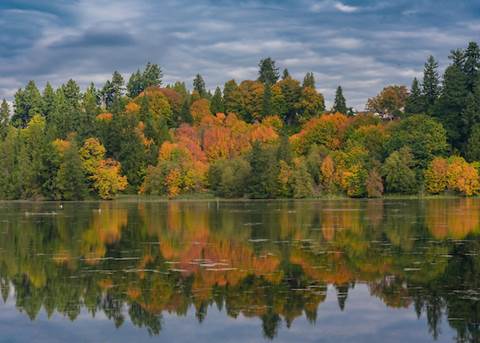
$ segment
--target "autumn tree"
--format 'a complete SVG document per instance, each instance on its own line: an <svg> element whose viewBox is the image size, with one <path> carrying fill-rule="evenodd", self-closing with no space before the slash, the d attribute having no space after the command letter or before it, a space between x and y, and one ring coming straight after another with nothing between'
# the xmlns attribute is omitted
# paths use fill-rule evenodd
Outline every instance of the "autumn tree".
<svg viewBox="0 0 480 343"><path fill-rule="evenodd" d="M406 101L408 94L408 89L404 86L400 86L394 85L385 87L376 97L368 99L366 109L373 112L394 114L394 115L398 116L402 114L404 110Z"/></svg>

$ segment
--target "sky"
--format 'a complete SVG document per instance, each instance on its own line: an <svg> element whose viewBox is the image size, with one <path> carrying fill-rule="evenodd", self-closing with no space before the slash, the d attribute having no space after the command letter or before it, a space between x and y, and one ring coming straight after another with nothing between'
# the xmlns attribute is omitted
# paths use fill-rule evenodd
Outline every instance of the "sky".
<svg viewBox="0 0 480 343"><path fill-rule="evenodd" d="M162 66L165 83L185 81L190 88L194 74L200 73L211 90L231 79L256 79L259 59L272 57L281 69L287 68L293 76L301 80L306 72L315 72L318 90L326 97L327 106L332 103L336 87L342 85L349 106L363 111L367 99L375 95L385 86L391 84L410 85L413 77L421 75L425 60L432 53L439 61L442 68L448 63L447 57L451 49L465 47L469 41L480 40L480 0L296 0L80 0L0 0L0 98L12 99L16 90L30 80L35 80L42 89L48 80L56 87L72 78L84 87L93 81L100 88L116 69L127 79L132 72L144 66L147 60Z"/></svg>

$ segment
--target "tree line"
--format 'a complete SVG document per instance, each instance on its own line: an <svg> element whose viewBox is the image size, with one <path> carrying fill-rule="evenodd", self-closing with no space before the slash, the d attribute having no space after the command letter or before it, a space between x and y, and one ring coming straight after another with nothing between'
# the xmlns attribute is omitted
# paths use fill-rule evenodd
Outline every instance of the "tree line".
<svg viewBox="0 0 480 343"><path fill-rule="evenodd" d="M133 73L127 82L118 71L98 90L93 83L83 92L73 79L55 89L48 82L41 92L33 81L17 91L12 110L5 100L0 107L0 199L42 199L73 200L97 197L108 199L120 192L162 195L172 198L188 193L211 193L223 197L276 198L300 198L330 195L346 195L352 197L378 197L386 193L412 194L453 192L470 196L480 192L479 168L480 150L480 49L474 41L464 49L452 50L450 62L441 80L436 59L430 56L425 64L422 80L414 79L410 91L404 86L394 85L386 87L375 97L368 100L366 112L356 113L348 106L341 87L337 89L332 108L326 109L324 97L317 89L314 73L307 73L302 82L292 77L286 68L282 73L272 58L260 60L257 80L230 81L210 93L201 74L194 77L192 90L183 82L164 85L162 68L149 62L144 68Z"/></svg>

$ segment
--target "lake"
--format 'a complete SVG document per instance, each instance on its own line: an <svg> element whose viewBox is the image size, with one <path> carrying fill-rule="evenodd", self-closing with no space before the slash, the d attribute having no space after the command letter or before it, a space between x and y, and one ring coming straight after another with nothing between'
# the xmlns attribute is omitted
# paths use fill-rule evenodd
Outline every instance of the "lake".
<svg viewBox="0 0 480 343"><path fill-rule="evenodd" d="M113 202L51 203L0 202L0 342L209 342L433 342L479 342L480 336L480 199L282 201L246 202L189 201L161 202L127 199Z"/></svg>

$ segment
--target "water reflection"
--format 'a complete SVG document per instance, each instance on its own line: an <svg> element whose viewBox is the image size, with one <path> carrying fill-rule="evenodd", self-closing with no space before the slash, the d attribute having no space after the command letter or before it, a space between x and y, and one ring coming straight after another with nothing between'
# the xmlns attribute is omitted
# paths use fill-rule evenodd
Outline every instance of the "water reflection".
<svg viewBox="0 0 480 343"><path fill-rule="evenodd" d="M102 311L118 328L128 319L154 336L161 332L165 313L185 316L192 307L199 322L204 321L213 306L231 318L246 317L260 318L265 338L274 339L281 322L291 328L296 318L304 316L312 323L316 323L318 308L325 301L329 285L335 288L339 309L349 312L349 292L358 284L367 285L371 295L392 308L409 308L420 317L426 316L431 336L437 339L442 318L455 330L457 342L477 342L479 338L480 265L478 256L479 248L480 201L475 199L453 199L420 201L386 201L248 202L175 202L165 203L128 201L107 203L70 203L60 208L58 204L0 203L0 291L5 302L12 293L17 309L33 320L43 308L49 317L58 312L74 321L84 308L93 316Z"/></svg>

